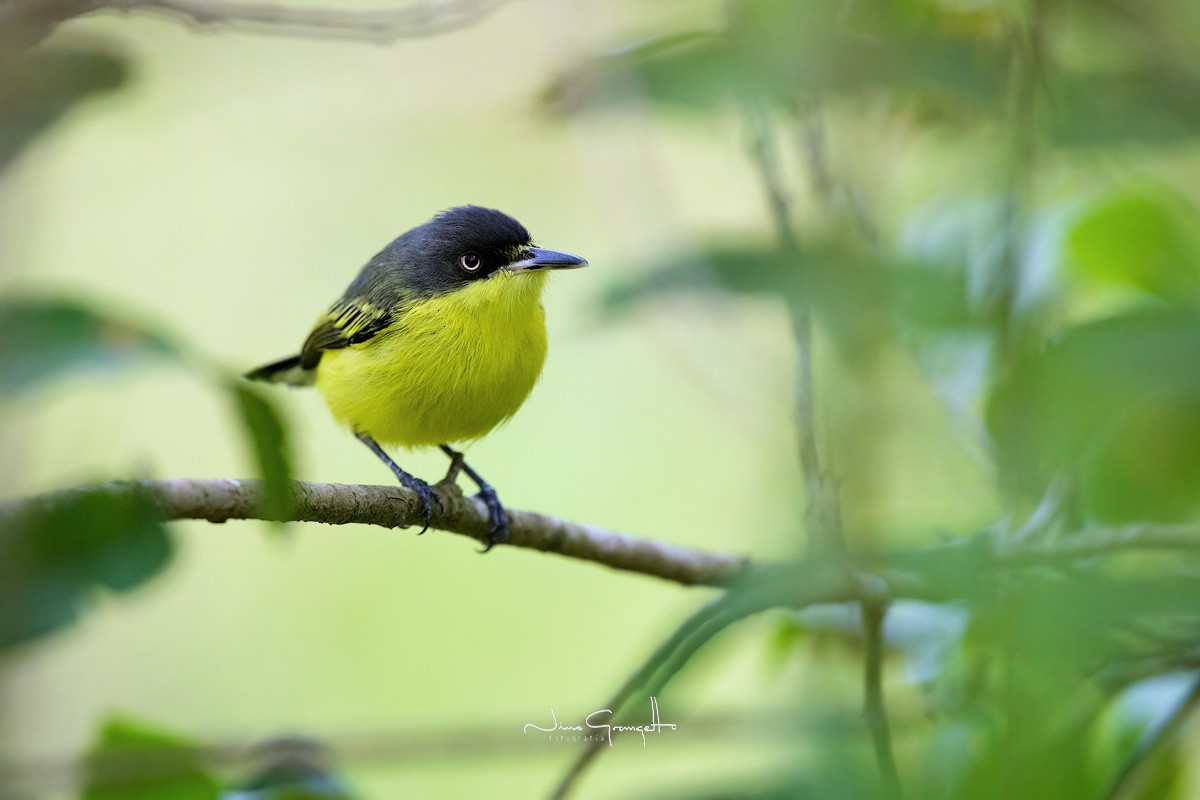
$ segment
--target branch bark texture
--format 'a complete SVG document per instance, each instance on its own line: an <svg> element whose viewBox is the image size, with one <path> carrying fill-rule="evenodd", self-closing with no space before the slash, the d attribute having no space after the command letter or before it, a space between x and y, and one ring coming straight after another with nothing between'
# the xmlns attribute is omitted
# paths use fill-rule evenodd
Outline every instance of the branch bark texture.
<svg viewBox="0 0 1200 800"><path fill-rule="evenodd" d="M745 557L715 553L636 537L594 526L570 522L528 511L510 510L510 545L603 564L617 570L644 574L687 585L729 586L742 576L750 563ZM423 518L416 494L403 487L294 482L294 505L287 521L314 522L336 525L354 523L393 528L423 524ZM103 485L99 491L129 494L147 492L167 520L198 519L217 523L240 519L263 519L264 490L258 480L181 480L118 482ZM443 483L436 486L441 503L434 503L432 527L486 542L491 528L483 502L464 496L456 486ZM54 493L0 504L0 522L39 507L61 502L73 492L97 490L93 488Z"/></svg>
<svg viewBox="0 0 1200 800"><path fill-rule="evenodd" d="M728 588L753 575L759 584L771 574L787 572L789 565L752 562L746 556L713 552L633 536L597 526L571 522L535 512L509 509L511 528L508 546L555 554L687 585ZM83 492L105 492L121 495L149 494L166 520L197 519L217 523L233 520L272 520L262 510L265 494L261 481L229 479L177 479L157 481L121 481L0 502L0 533L10 523L42 508L51 508ZM998 568L1018 569L1038 565L1048 566L1134 551L1200 551L1200 525L1141 525L1091 529L1045 542L994 545L992 553ZM293 482L294 504L285 521L374 525L386 528L408 527L424 523L417 496L405 487ZM476 499L464 496L457 486L442 483L435 486L442 503L434 505L431 527L486 543L490 528L486 507ZM936 600L922 584L903 574L891 574L886 570L878 577L894 597ZM837 588L822 597L811 597L803 585L803 605L819 602L842 602L872 592ZM932 548L947 551L964 546L965 539ZM781 591L779 605L793 605L794 599ZM836 558L827 571L844 574Z"/></svg>

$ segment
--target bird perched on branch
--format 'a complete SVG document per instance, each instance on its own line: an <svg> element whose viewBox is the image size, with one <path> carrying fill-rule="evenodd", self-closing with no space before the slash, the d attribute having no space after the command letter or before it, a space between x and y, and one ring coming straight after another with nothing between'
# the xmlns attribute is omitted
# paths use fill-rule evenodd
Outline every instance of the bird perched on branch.
<svg viewBox="0 0 1200 800"><path fill-rule="evenodd" d="M486 550L507 539L509 521L495 490L451 445L478 439L512 416L529 395L543 367L547 345L541 296L548 270L584 267L588 263L578 256L533 246L529 233L520 223L500 211L469 205L450 209L400 236L369 261L338 301L317 321L298 354L246 373L248 379L318 387L335 418L342 422L389 467L401 483L419 495L427 529L436 495L428 483L404 471L385 451L384 446L439 446L452 460L447 480L453 481L461 470L472 479L489 511L491 530Z"/></svg>

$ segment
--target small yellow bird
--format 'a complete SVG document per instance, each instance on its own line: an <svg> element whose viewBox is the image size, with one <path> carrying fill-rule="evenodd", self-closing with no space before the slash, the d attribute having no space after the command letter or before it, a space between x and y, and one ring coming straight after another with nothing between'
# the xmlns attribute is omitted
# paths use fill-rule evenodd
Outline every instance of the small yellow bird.
<svg viewBox="0 0 1200 800"><path fill-rule="evenodd" d="M490 513L491 531L485 552L508 538L508 518L494 488L449 445L478 439L512 416L529 395L541 371L548 350L541 298L547 270L584 267L588 263L578 256L532 246L530 235L522 225L501 211L470 205L450 209L400 236L368 262L343 295L315 325L298 354L246 373L248 379L318 387L335 418L343 423L387 465L402 484L420 495L427 529L436 495L428 483L402 470L382 448L389 444L409 448L437 445L452 459L447 479L454 480L461 468L473 480Z"/></svg>

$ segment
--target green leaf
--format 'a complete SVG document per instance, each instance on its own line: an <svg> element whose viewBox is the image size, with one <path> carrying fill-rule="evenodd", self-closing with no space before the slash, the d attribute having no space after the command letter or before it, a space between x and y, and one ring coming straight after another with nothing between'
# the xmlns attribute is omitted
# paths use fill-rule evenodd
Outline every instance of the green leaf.
<svg viewBox="0 0 1200 800"><path fill-rule="evenodd" d="M752 65L762 81L786 98L800 90L824 94L849 93L882 88L905 92L953 96L979 106L993 102L1004 88L1004 61L986 36L987 26L966 15L942 8L915 13L895 3L867 2L848 6L840 0L810 0L799 4L789 0L740 0L732 4L729 40L739 58Z"/></svg>
<svg viewBox="0 0 1200 800"><path fill-rule="evenodd" d="M106 723L88 759L83 800L218 800L220 793L219 782L204 769L202 755L197 747L184 739L126 720L114 720Z"/></svg>
<svg viewBox="0 0 1200 800"><path fill-rule="evenodd" d="M48 129L72 107L91 95L113 91L126 81L128 72L125 60L116 54L99 50L74 50L59 48L41 48L18 53L0 51L0 170Z"/></svg>
<svg viewBox="0 0 1200 800"><path fill-rule="evenodd" d="M282 521L288 518L294 502L291 464L285 427L279 414L264 394L249 384L235 380L229 384L229 390L233 393L237 409L248 437L257 471L264 484L265 496L263 512L268 518Z"/></svg>
<svg viewBox="0 0 1200 800"><path fill-rule="evenodd" d="M622 49L608 55L592 59L567 71L550 84L541 97L541 103L559 114L575 113L585 107L617 104L629 98L632 87L663 104L689 110L706 110L735 96L761 93L755 88L758 77L750 67L737 59L721 35L710 33L691 33L665 37Z"/></svg>
<svg viewBox="0 0 1200 800"><path fill-rule="evenodd" d="M71 371L103 372L126 368L156 358L178 358L178 353L165 337L142 326L104 313L80 302L60 299L10 298L0 302L0 398L30 392Z"/></svg>
<svg viewBox="0 0 1200 800"><path fill-rule="evenodd" d="M1059 144L1070 146L1110 146L1124 144L1156 145L1193 142L1200 133L1200 81L1182 72L1163 67L1156 69L1142 69L1113 74L1062 74L1050 82L1051 137Z"/></svg>
<svg viewBox="0 0 1200 800"><path fill-rule="evenodd" d="M792 614L788 614L774 621L766 641L766 654L769 667L778 672L782 670L795 655L799 644L806 639L807 629L799 618Z"/></svg>
<svg viewBox="0 0 1200 800"><path fill-rule="evenodd" d="M1200 456L1196 449L1200 444L1200 393L1171 388L1148 394L1115 414L1110 426L1097 438L1094 451L1082 466L1081 491L1085 506L1100 518L1110 522L1131 523L1147 518L1171 521L1191 519L1200 509Z"/></svg>
<svg viewBox="0 0 1200 800"><path fill-rule="evenodd" d="M1186 200L1165 189L1145 189L1120 191L1104 196L1085 211L1068 232L1067 245L1070 260L1075 268L1095 279L1148 291L1178 302L1192 302L1200 289L1200 213Z"/></svg>
<svg viewBox="0 0 1200 800"><path fill-rule="evenodd" d="M1200 313L1157 309L1132 313L1070 329L1048 347L1020 354L1008 375L993 390L987 417L1003 477L1011 490L1037 497L1056 474L1066 471L1080 478L1087 509L1104 519L1174 520L1193 517L1200 508L1200 370L1194 367L1200 349Z"/></svg>
<svg viewBox="0 0 1200 800"><path fill-rule="evenodd" d="M948 265L896 259L830 243L815 243L792 252L749 242L714 246L692 257L647 267L637 279L611 287L602 302L608 312L620 312L648 298L682 292L722 292L777 296L787 303L808 305L842 345L851 350L895 324L908 328L963 326L971 324L964 273Z"/></svg>
<svg viewBox="0 0 1200 800"><path fill-rule="evenodd" d="M956 103L978 109L993 107L1004 86L1004 61L983 33L987 27L958 24L960 15L942 14L953 22L898 12L885 4L855 4L852 8L839 0L743 0L730 4L729 25L722 31L666 37L610 54L564 76L548 91L548 101L560 111L571 111L588 104L612 103L632 96L629 87L666 106L688 109L709 109L734 99L777 100L789 105L809 94L851 96L882 89L948 104Z"/></svg>
<svg viewBox="0 0 1200 800"><path fill-rule="evenodd" d="M75 621L99 590L129 591L163 570L173 556L173 547L151 497L109 486L65 494L50 503L0 515L0 650L50 632Z"/></svg>

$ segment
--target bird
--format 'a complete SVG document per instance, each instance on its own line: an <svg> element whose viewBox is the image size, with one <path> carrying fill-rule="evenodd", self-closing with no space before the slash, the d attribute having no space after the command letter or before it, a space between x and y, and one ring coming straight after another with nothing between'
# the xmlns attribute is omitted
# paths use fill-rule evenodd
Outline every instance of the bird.
<svg viewBox="0 0 1200 800"><path fill-rule="evenodd" d="M389 468L400 483L418 495L424 520L423 532L430 526L436 491L425 481L403 470L384 448L438 447L452 460L445 481L454 482L462 471L473 481L488 511L490 529L484 553L508 539L510 521L494 487L464 459L462 449L511 418L525 401L539 377L548 351L542 296L548 272L588 266L584 257L534 246L528 230L514 218L494 208L465 205L447 209L399 236L368 261L340 298L316 322L297 353L245 373L246 379L297 386L316 386L336 420L344 425Z"/></svg>

